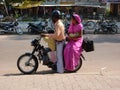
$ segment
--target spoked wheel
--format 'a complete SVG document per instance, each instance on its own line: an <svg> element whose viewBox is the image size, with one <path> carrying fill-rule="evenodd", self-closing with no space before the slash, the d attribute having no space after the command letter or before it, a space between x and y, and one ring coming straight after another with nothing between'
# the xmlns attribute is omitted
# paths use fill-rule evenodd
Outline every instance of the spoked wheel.
<svg viewBox="0 0 120 90"><path fill-rule="evenodd" d="M93 30L95 27L95 23L92 21L88 21L87 23L86 21L87 27L89 30Z"/></svg>
<svg viewBox="0 0 120 90"><path fill-rule="evenodd" d="M112 26L112 32L116 34L118 32L118 28L117 25L113 25L115 26Z"/></svg>
<svg viewBox="0 0 120 90"><path fill-rule="evenodd" d="M18 69L23 73L26 74L31 74L35 72L37 70L38 66L38 61L36 57L30 54L23 54L25 55L21 55L18 59L17 64Z"/></svg>

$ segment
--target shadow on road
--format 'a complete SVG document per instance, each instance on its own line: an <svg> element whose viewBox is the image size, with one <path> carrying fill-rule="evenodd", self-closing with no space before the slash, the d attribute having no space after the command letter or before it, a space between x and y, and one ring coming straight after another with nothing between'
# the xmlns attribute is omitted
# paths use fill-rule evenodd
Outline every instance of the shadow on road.
<svg viewBox="0 0 120 90"><path fill-rule="evenodd" d="M57 74L57 72L52 70L44 70L42 71L36 72L32 74L28 74L18 73L4 74L3 76L9 77L10 76L17 76L30 75L50 75ZM67 72L67 71L62 74L72 74L72 72ZM75 73L74 71L73 73Z"/></svg>
<svg viewBox="0 0 120 90"><path fill-rule="evenodd" d="M43 70L45 71L40 71L32 74L28 74L18 73L12 73L2 75L4 76L8 76L6 77L11 76L16 76L29 75L45 75L52 74L56 74L56 72L51 70Z"/></svg>

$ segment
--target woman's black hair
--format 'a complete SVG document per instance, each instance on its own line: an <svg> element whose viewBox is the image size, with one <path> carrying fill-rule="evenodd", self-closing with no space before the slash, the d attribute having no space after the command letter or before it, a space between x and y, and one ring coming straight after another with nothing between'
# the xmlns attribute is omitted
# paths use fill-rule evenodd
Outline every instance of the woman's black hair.
<svg viewBox="0 0 120 90"><path fill-rule="evenodd" d="M75 18L73 14L71 15L72 19L76 19Z"/></svg>

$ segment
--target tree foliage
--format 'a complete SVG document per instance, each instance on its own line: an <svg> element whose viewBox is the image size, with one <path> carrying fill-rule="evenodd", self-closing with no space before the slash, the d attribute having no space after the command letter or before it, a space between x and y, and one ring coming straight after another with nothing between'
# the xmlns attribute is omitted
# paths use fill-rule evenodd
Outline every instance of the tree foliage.
<svg viewBox="0 0 120 90"><path fill-rule="evenodd" d="M20 3L21 1L21 3L25 1L46 1L44 0L5 0L5 1L7 4L12 3ZM3 0L0 0L0 2L3 2Z"/></svg>

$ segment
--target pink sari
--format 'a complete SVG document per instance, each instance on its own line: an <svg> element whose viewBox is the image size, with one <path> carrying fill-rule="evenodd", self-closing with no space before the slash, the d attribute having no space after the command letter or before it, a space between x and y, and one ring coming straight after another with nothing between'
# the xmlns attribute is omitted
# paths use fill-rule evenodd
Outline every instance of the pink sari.
<svg viewBox="0 0 120 90"><path fill-rule="evenodd" d="M67 70L72 71L76 68L74 67L78 65L78 61L80 58L80 57L82 51L82 47L83 37L82 37L78 38L78 39L74 41L74 40L69 41L66 46L64 50L64 54L65 68ZM83 24L82 26L80 17L76 14L74 14L75 19L78 21L78 24L76 25L71 24L68 31L69 33L73 33L73 34L77 32L81 32L79 31L83 30Z"/></svg>

